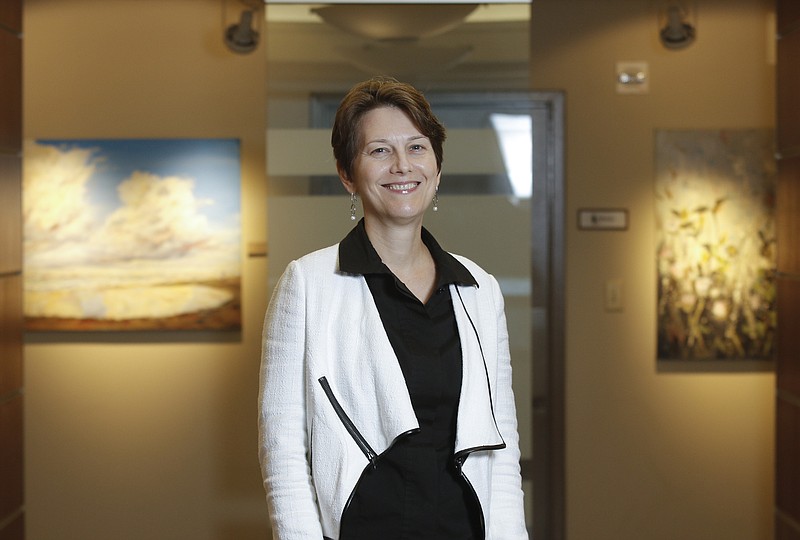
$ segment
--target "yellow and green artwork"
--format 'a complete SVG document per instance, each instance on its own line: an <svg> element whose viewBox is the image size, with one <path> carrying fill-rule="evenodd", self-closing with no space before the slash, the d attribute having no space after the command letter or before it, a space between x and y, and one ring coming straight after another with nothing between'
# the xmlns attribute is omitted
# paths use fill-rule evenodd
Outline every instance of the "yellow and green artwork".
<svg viewBox="0 0 800 540"><path fill-rule="evenodd" d="M758 360L772 359L776 330L775 283L776 254L774 214L776 177L772 134L770 130L659 131L655 136L658 300L658 358L662 360Z"/></svg>

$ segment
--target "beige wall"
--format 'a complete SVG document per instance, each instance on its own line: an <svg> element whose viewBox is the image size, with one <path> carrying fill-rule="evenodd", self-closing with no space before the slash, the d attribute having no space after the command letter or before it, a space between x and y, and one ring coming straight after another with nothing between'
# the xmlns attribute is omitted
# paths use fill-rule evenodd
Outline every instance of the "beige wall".
<svg viewBox="0 0 800 540"><path fill-rule="evenodd" d="M654 6L663 3L646 0L534 0L533 7L532 79L536 88L566 89L567 255L566 443L567 537L571 540L754 540L771 538L773 455L774 374L770 373L686 373L658 370L655 360L655 292L653 161L653 131L657 128L707 129L773 127L774 66L768 64L767 23L771 0L699 0L698 40L683 51L667 51L658 44ZM578 207L622 207L630 210L630 228L627 232L606 233L578 231L575 222ZM616 95L614 73L616 61L649 61L652 86L648 95ZM625 307L621 314L603 311L604 281L614 278L622 279Z"/></svg>
<svg viewBox="0 0 800 540"><path fill-rule="evenodd" d="M768 0L700 0L699 41L686 51L667 52L656 43L653 0L534 0L533 71L536 88L567 90L567 293L567 507L569 540L759 540L771 537L773 378L771 373L687 373L658 371L654 360L655 328L652 129L772 126L773 69L767 62L766 36ZM244 257L243 280L244 330L233 341L206 334L169 341L154 333L117 342L118 335L94 340L28 338L26 349L26 491L29 539L245 539L266 537L267 523L255 453L255 400L260 324L266 301L266 259ZM240 137L243 151L243 243L265 240L264 137L264 51L237 57L221 45L221 0L27 0L25 16L25 137ZM575 209L586 206L628 207L632 227L625 233L579 233L574 226ZM613 69L618 59L650 62L652 92L645 96L616 96ZM625 308L620 314L603 312L603 283L619 277L624 284Z"/></svg>
<svg viewBox="0 0 800 540"><path fill-rule="evenodd" d="M261 320L266 302L265 258L243 258L243 332L230 338L208 333L165 337L155 333L120 338L119 333L89 342L73 337L56 336L46 340L29 335L26 350L26 497L30 540L143 539L264 539L269 533L256 453L255 404ZM263 46L250 55L235 55L222 44L222 0L51 0L27 0L25 6L25 138L240 137L242 153L242 211L244 244L266 239L265 149L265 56Z"/></svg>

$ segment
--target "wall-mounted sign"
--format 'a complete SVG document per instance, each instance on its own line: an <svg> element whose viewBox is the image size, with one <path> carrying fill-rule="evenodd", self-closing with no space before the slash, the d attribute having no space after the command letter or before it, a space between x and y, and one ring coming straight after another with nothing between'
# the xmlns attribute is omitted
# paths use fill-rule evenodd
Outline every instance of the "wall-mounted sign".
<svg viewBox="0 0 800 540"><path fill-rule="evenodd" d="M580 209L578 212L578 228L584 230L626 230L628 227L628 213L627 209Z"/></svg>

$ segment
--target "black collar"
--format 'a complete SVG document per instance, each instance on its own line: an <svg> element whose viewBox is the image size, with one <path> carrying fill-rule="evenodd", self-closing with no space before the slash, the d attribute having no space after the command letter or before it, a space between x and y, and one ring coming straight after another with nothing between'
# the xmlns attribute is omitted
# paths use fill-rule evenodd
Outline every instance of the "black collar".
<svg viewBox="0 0 800 540"><path fill-rule="evenodd" d="M371 274L392 273L382 261L368 238L363 218L358 223L339 244L339 268L342 272L362 275ZM431 254L437 270L437 288L450 284L467 285L477 285L476 280L463 264L450 254L443 250L435 239L426 229L422 227L421 238Z"/></svg>

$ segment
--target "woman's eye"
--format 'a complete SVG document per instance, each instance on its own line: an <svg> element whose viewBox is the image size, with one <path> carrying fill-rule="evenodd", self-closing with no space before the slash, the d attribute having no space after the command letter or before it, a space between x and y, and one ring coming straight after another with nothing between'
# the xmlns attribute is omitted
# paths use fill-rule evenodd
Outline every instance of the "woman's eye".
<svg viewBox="0 0 800 540"><path fill-rule="evenodd" d="M378 147L380 148L376 148L371 151L371 154L376 155L383 155L388 153L388 149L384 147Z"/></svg>
<svg viewBox="0 0 800 540"><path fill-rule="evenodd" d="M412 144L409 149L413 152L420 152L425 150L426 148L424 145L420 144Z"/></svg>

